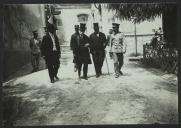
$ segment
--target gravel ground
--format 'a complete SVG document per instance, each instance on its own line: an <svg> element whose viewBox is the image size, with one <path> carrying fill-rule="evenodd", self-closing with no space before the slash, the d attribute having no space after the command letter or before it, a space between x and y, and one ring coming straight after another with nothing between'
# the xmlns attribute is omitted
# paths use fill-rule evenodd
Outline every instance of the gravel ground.
<svg viewBox="0 0 181 128"><path fill-rule="evenodd" d="M118 78L114 78L112 61L108 58L108 60L110 71L110 75L108 75L107 70L106 63L104 63L103 74L100 78L96 78L93 65L89 66L88 80L82 80L76 83L77 77L77 73L73 73L72 54L62 55L62 61L58 76L60 77L60 80L52 84L50 82L47 69L21 77L12 80L4 83L4 90L3 88L5 103L12 107L5 109L6 119L11 110L11 120L17 125L62 125L95 124L150 124L154 123L169 124L173 124L178 123L178 105L177 82L176 76L172 74L168 74L152 68L145 68L137 62L129 62L126 57L123 69L124 75Z"/></svg>

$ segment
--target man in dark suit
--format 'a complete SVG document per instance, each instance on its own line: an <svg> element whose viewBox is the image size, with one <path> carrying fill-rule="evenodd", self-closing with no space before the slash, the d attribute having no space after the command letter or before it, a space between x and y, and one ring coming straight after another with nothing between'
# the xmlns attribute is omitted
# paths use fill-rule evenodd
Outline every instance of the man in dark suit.
<svg viewBox="0 0 181 128"><path fill-rule="evenodd" d="M33 30L33 38L30 39L30 44L29 44L31 51L31 59L33 70L32 72L34 72L38 70L39 68L40 53L40 40L38 40L38 33L36 29L34 32Z"/></svg>
<svg viewBox="0 0 181 128"><path fill-rule="evenodd" d="M76 72L78 68L78 62L77 58L78 54L78 48L80 37L79 29L79 25L75 25L74 28L75 28L75 32L76 33L72 34L70 42L70 48L73 52L73 56L74 70Z"/></svg>
<svg viewBox="0 0 181 128"><path fill-rule="evenodd" d="M78 65L78 74L80 79L81 73L81 69L83 64L83 77L86 81L88 79L87 76L88 68L88 64L91 64L91 60L89 50L89 37L86 35L84 33L86 29L86 24L82 23L80 23L80 37L78 41L76 43L78 44L74 45L74 51L76 51L76 59L77 59L76 61Z"/></svg>
<svg viewBox="0 0 181 128"><path fill-rule="evenodd" d="M106 48L107 42L105 34L101 32L99 32L99 24L97 23L92 24L94 25L94 34L93 32L90 36L90 49L93 59L96 73L96 77L99 77L102 73L102 68L105 56L105 51L104 49Z"/></svg>
<svg viewBox="0 0 181 128"><path fill-rule="evenodd" d="M41 48L43 58L44 58L48 69L49 75L49 76L52 84L53 83L55 82L55 78L57 80L59 79L57 75L60 64L60 60L59 60L61 55L60 46L58 38L56 34L56 27L52 24L48 23L48 29L47 27L48 31L47 33L43 38Z"/></svg>

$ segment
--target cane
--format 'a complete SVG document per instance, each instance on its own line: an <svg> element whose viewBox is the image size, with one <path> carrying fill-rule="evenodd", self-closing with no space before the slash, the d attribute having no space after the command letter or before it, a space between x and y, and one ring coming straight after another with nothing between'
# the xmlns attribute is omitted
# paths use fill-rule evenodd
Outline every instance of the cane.
<svg viewBox="0 0 181 128"><path fill-rule="evenodd" d="M106 63L108 71L108 75L110 75L109 70L109 68L107 58L106 52L105 50L105 55Z"/></svg>

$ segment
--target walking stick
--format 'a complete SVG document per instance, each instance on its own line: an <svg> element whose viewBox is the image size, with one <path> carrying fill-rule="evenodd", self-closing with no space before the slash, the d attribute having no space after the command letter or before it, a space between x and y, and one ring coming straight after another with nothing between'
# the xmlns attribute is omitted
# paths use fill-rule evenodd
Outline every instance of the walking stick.
<svg viewBox="0 0 181 128"><path fill-rule="evenodd" d="M106 52L105 50L105 55L106 63L108 71L108 75L110 75L109 70L109 68L107 58Z"/></svg>

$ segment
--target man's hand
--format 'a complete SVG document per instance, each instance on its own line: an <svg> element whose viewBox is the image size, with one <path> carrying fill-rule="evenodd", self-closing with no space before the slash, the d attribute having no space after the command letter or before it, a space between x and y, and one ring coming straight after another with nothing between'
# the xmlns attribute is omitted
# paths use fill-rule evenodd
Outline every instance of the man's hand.
<svg viewBox="0 0 181 128"><path fill-rule="evenodd" d="M89 43L87 43L83 46L88 47L89 45Z"/></svg>
<svg viewBox="0 0 181 128"><path fill-rule="evenodd" d="M109 52L110 59L111 58L113 57L113 52Z"/></svg>

